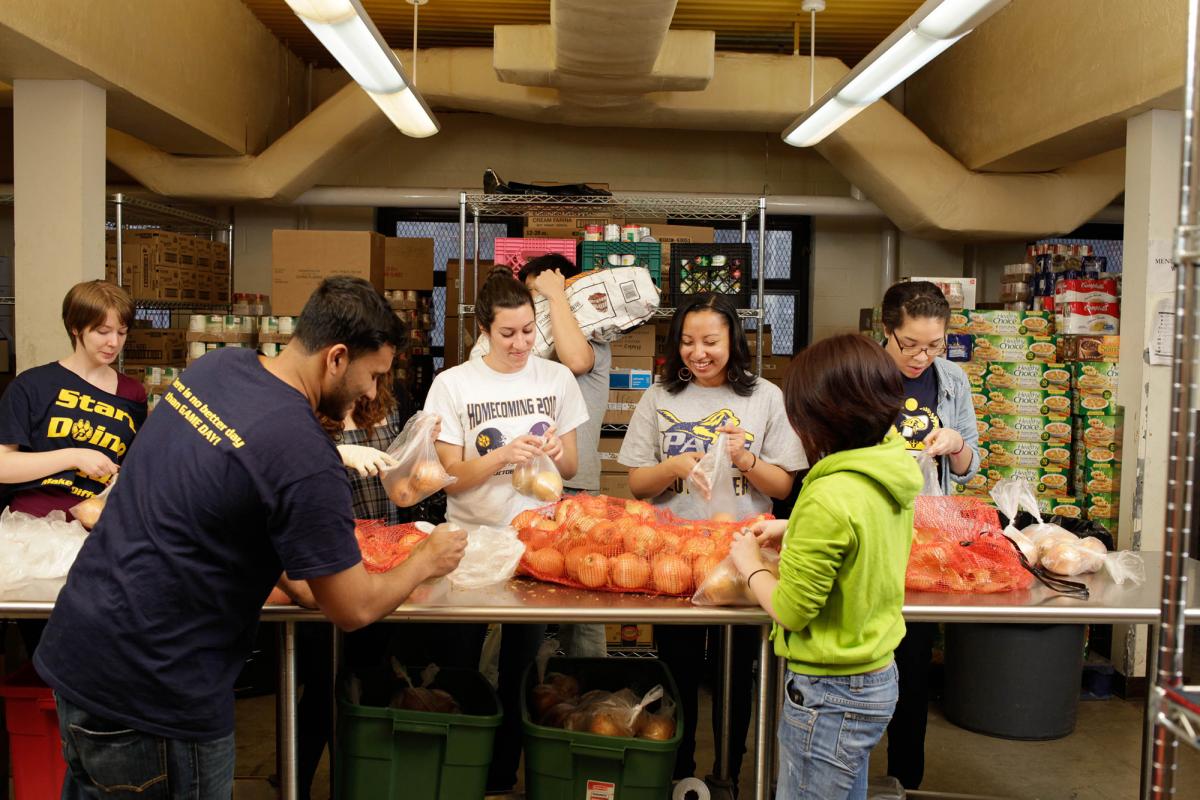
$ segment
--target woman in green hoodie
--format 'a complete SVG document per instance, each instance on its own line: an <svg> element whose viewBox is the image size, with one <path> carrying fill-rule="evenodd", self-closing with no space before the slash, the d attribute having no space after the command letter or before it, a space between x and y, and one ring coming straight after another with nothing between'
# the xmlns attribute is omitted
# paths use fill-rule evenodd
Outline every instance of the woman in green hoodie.
<svg viewBox="0 0 1200 800"><path fill-rule="evenodd" d="M778 733L780 752L779 798L866 799L869 753L882 736L898 699L898 680L892 652L903 636L904 575L913 533L913 503L923 486L921 472L892 427L904 397L900 374L893 360L868 338L846 334L821 341L800 352L789 371L784 394L788 418L814 463L789 518L756 524L755 534L738 535L731 551L735 563L761 605L775 621L772 635L776 654L788 660L786 695ZM759 545L776 545L783 542L778 579L765 567Z"/></svg>

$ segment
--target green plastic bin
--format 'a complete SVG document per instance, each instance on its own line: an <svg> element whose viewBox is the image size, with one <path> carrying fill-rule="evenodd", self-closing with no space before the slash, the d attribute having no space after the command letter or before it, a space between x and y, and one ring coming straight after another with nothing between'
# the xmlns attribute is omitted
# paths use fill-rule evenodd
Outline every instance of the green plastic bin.
<svg viewBox="0 0 1200 800"><path fill-rule="evenodd" d="M501 706L493 688L480 673L470 670L442 668L431 686L449 691L458 701L465 713L448 714L402 710L353 704L346 700L344 690L339 696L337 755L335 762L335 796L342 800L377 800L381 798L403 798L407 800L458 800L484 797L496 730L502 719Z"/></svg>
<svg viewBox="0 0 1200 800"><path fill-rule="evenodd" d="M578 659L559 658L550 660L547 671L576 676L584 691L599 689L611 691L629 688L640 696L659 683L675 704L676 732L672 739L665 741L603 736L537 725L531 720L527 698L537 680L536 665L527 668L522 685L521 701L524 738L526 797L530 800L576 800L593 797L611 797L617 800L661 800L670 796L674 765L683 730L683 721L677 688L665 664L655 659L626 659L608 658Z"/></svg>
<svg viewBox="0 0 1200 800"><path fill-rule="evenodd" d="M634 242L582 241L579 246L579 256L577 263L582 271L616 267L622 264L612 264L609 257L633 256L635 263L625 266L639 266L648 270L656 286L661 286L661 245L656 242Z"/></svg>

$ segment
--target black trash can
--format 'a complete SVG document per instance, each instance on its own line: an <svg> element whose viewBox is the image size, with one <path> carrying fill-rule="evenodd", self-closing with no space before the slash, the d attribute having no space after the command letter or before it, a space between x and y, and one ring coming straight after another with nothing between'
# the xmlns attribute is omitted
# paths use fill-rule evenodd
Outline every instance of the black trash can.
<svg viewBox="0 0 1200 800"><path fill-rule="evenodd" d="M947 719L957 726L975 732L1003 738L1026 740L1056 739L1069 735L1075 727L1080 692L1085 631L1085 625L964 624L946 625L944 710Z"/></svg>

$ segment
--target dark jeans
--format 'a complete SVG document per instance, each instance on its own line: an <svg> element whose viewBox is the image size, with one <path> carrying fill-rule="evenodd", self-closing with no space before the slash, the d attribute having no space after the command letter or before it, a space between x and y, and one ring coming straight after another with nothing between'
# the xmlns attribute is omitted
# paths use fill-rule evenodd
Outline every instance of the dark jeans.
<svg viewBox="0 0 1200 800"><path fill-rule="evenodd" d="M545 624L520 624L504 623L501 628L501 641L498 670L498 695L503 711L501 726L496 733L492 760L487 781L488 789L509 789L515 785L522 749L522 717L520 701L521 680L525 670L535 660L546 630Z"/></svg>
<svg viewBox="0 0 1200 800"><path fill-rule="evenodd" d="M717 774L721 744L721 722L724 711L721 702L721 627L656 625L654 629L656 647L660 658L668 667L679 690L684 722L674 773L675 779L693 776L696 770L695 754L699 688L703 678L707 677L713 689L712 722L716 744L712 774ZM745 751L753 704L751 688L753 680L753 666L759 650L760 629L752 626L734 626L730 717L729 778L736 785Z"/></svg>
<svg viewBox="0 0 1200 800"><path fill-rule="evenodd" d="M930 669L933 642L937 631L937 623L907 623L907 634L893 653L899 675L899 698L887 729L888 737L888 775L895 777L908 790L918 790L923 779L925 742L930 691Z"/></svg>
<svg viewBox="0 0 1200 800"><path fill-rule="evenodd" d="M65 760L68 768L61 795L63 800L91 799L101 800L228 800L232 796L235 764L234 734L207 743L166 738L133 730L123 723L114 722L91 714L56 695L57 710Z"/></svg>

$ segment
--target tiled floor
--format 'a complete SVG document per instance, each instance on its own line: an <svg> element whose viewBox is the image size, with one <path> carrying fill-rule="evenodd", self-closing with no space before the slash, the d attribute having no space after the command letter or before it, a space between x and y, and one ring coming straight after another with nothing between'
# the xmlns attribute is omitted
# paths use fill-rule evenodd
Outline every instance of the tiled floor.
<svg viewBox="0 0 1200 800"><path fill-rule="evenodd" d="M1140 751L1142 739L1142 705L1137 702L1115 699L1080 703L1076 732L1063 739L1045 742L1009 741L971 733L947 723L936 706L931 710L927 747L927 772L923 791L1030 800L1127 800L1138 796ZM273 796L270 785L263 779L274 772L274 698L263 697L238 702L238 776L237 800L256 800ZM1200 752L1184 748L1180 751L1175 797L1182 798L1200 797ZM711 763L712 733L703 723L699 730L698 764ZM328 773L323 765L312 794L314 800L328 799ZM742 768L742 787L753 784L753 758L749 752ZM886 770L881 743L878 758L872 760L871 773L882 775ZM708 697L704 697L700 720L709 720Z"/></svg>

